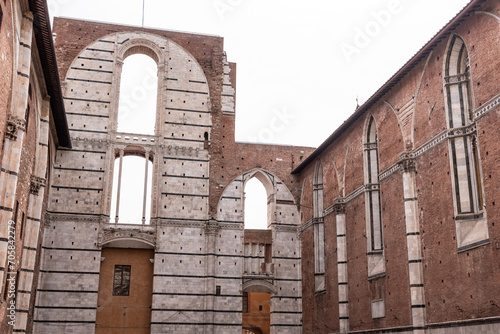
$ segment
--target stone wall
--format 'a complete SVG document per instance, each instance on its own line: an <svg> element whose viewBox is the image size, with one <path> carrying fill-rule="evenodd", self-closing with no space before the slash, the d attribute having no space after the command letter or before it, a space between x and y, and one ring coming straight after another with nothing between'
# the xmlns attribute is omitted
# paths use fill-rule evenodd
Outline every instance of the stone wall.
<svg viewBox="0 0 500 334"><path fill-rule="evenodd" d="M236 65L226 61L221 37L146 29L55 18L56 45L73 148L57 150L48 209L50 213L45 236L34 332L61 333L70 329L76 333L88 333L96 323L97 295L105 293L98 284L101 248L110 247L155 247L153 282L151 333L193 333L201 331L219 333L240 333L242 328L242 296L244 283L262 285L273 292L271 323L274 333L300 333L301 300L300 245L298 235L299 217L296 198L299 192L290 171L311 152L309 148L234 143L234 130ZM155 135L117 132L119 89L123 60L133 53L143 53L153 58L158 66L158 96ZM153 163L151 220L144 225L138 220L135 225L115 224L114 216L110 218L112 189L115 161L124 155L147 156ZM268 223L273 236L272 259L275 275L245 277L244 224L243 217L244 183L254 175L267 185L269 202ZM76 304L73 299L76 295L87 296ZM67 282L58 286L57 281ZM71 309L71 313L59 311Z"/></svg>

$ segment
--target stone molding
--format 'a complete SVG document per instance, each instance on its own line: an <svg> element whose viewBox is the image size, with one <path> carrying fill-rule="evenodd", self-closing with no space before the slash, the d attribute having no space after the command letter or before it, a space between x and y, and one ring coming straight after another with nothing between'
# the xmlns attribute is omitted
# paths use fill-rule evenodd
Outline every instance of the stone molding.
<svg viewBox="0 0 500 334"><path fill-rule="evenodd" d="M47 225L54 221L64 221L68 222L79 221L90 222L105 223L109 223L109 217L102 215L87 215L80 213L46 213L45 217L46 219L45 221Z"/></svg>
<svg viewBox="0 0 500 334"><path fill-rule="evenodd" d="M24 131L25 131L25 120L23 119L17 118L11 115L7 118L7 123L5 135L7 139L15 141L17 138L17 134L19 130Z"/></svg>
<svg viewBox="0 0 500 334"><path fill-rule="evenodd" d="M488 113L496 109L500 104L500 94L498 94L492 99L487 102L482 106L476 109L473 113L474 117L474 121L475 121L483 116Z"/></svg>
<svg viewBox="0 0 500 334"><path fill-rule="evenodd" d="M416 164L415 157L413 153L407 152L409 153L404 153L400 155L400 162L398 163L403 171L404 172L408 173L409 172L416 172Z"/></svg>
<svg viewBox="0 0 500 334"><path fill-rule="evenodd" d="M37 177L32 175L31 178L30 189L30 193L34 195L38 195L41 187L45 187L46 183L46 179L45 178Z"/></svg>
<svg viewBox="0 0 500 334"><path fill-rule="evenodd" d="M111 242L115 240L121 240L126 239L143 241L156 247L156 232L154 228L149 226L146 229L141 226L136 227L134 226L129 227L127 226L113 226L109 225L100 230L98 238L97 245L100 249L104 244Z"/></svg>
<svg viewBox="0 0 500 334"><path fill-rule="evenodd" d="M218 222L212 219L212 220L207 221L205 224L205 234L208 235L213 235L217 234L220 229L220 226Z"/></svg>
<svg viewBox="0 0 500 334"><path fill-rule="evenodd" d="M333 207L333 212L337 213L336 214L336 215L345 214L346 212L346 205L343 199L336 199L334 204Z"/></svg>

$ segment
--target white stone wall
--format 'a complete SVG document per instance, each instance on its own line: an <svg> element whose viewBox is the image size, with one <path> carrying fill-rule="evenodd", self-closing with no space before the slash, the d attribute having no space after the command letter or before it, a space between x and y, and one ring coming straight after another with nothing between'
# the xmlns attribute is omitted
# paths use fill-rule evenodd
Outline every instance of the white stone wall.
<svg viewBox="0 0 500 334"><path fill-rule="evenodd" d="M99 227L99 222L76 220L71 221L71 216L67 215L59 220L52 216L46 217L50 222L45 228L40 274L40 279L38 287L35 312L34 333L90 333L94 331L96 313L101 252L97 246Z"/></svg>
<svg viewBox="0 0 500 334"><path fill-rule="evenodd" d="M43 258L35 318L35 333L93 333L96 317L101 248L108 242L109 217L111 201L114 162L120 150L127 151L131 145L150 152L153 156L152 239L155 247L151 333L240 333L242 321L242 280L246 266L245 259L243 220L244 183L251 175L241 176L227 186L219 202L216 220L208 216L209 177L210 159L206 146L205 135L211 131L210 94L203 70L193 57L173 42L158 36L134 32L108 35L89 45L75 58L68 71L64 87L65 101L73 148L57 151L49 197L49 213L43 244ZM272 314L273 333L300 333L301 311L300 246L296 230L300 223L294 198L283 183L270 173L261 172L270 182L269 224L273 232L274 293L272 297ZM116 133L120 76L123 60L128 47L145 47L158 64L158 99L155 135ZM234 90L230 81L228 62L224 59L222 103L224 113L234 113ZM253 265L259 269L264 255L264 251Z"/></svg>
<svg viewBox="0 0 500 334"><path fill-rule="evenodd" d="M272 262L274 266L274 274L255 277L255 280L273 281L274 293L271 294L271 333L301 333L301 313L302 309L301 294L300 243L298 239L297 228L300 224L300 218L293 197L281 180L272 174L262 170L252 170L238 177L226 187L220 199L217 211L219 221L234 222L243 222L244 183L253 177L257 177L264 185L268 192L268 215L272 215L269 220L272 233ZM219 241L221 255L223 250L233 251L231 245L242 250L244 257L243 266L239 268L239 276L244 275L246 280L252 279L252 275L261 275L260 265L264 262L264 245L252 244L245 244L242 249L242 242L227 232L227 238L220 234ZM224 269L230 269L232 257L225 260L226 266L220 266ZM234 283L241 287L241 278ZM241 308L241 298L238 302Z"/></svg>

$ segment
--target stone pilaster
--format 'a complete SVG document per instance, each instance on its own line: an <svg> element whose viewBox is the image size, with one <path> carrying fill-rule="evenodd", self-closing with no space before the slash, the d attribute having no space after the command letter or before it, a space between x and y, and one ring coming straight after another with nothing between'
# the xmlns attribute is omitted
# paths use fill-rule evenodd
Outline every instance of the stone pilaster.
<svg viewBox="0 0 500 334"><path fill-rule="evenodd" d="M17 320L14 329L18 332L26 330L28 313L30 308L31 293L33 289L34 272L37 254L37 248L40 232L40 227L42 216L43 201L46 187L46 181L44 177L47 166L48 153L50 100L48 96L43 100L42 111L42 116L40 120L39 134L40 134L36 152L35 165L31 179L29 200L23 245L23 250L21 262L21 267L16 301L17 311L20 316Z"/></svg>
<svg viewBox="0 0 500 334"><path fill-rule="evenodd" d="M405 206L405 217L407 240L408 259L411 296L412 322L415 334L425 334L425 316L426 310L424 289L421 244L418 210L418 200L416 190L416 182L415 178L416 172L415 161L410 154L402 154L400 164L403 171L404 204Z"/></svg>
<svg viewBox="0 0 500 334"><path fill-rule="evenodd" d="M23 16L20 40L20 49L17 70L17 75L14 81L13 90L13 102L11 115L8 117L4 148L3 160L1 161L0 178L0 259L1 266L6 263L8 234L8 222L14 215L15 198L17 187L17 183L25 132L25 123L24 116L27 104L29 85L29 78L31 62L31 47L33 28L33 13L27 12ZM5 268L0 267L0 291L3 291L3 287Z"/></svg>
<svg viewBox="0 0 500 334"><path fill-rule="evenodd" d="M347 249L346 226L346 221L345 202L337 200L333 207L336 214L337 251L338 282L339 313L339 329L340 333L349 333L349 317L348 294L348 271Z"/></svg>
<svg viewBox="0 0 500 334"><path fill-rule="evenodd" d="M205 229L206 251L207 257L206 255L205 273L206 277L205 282L205 323L204 334L214 334L214 313L216 298L215 275L216 277L216 257L215 255L216 251L217 235L220 228L218 223L214 220L211 220L206 223Z"/></svg>

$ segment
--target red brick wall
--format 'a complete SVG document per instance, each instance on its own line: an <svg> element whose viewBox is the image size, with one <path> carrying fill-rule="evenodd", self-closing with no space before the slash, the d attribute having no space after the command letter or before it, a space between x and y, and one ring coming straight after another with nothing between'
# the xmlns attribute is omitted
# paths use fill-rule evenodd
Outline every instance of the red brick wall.
<svg viewBox="0 0 500 334"><path fill-rule="evenodd" d="M2 160L3 154L3 145L5 134L7 117L10 112L11 96L11 91L13 76L13 39L14 33L12 25L12 10L10 1L4 2L0 2L0 7L3 13L3 17L0 29L0 55L1 59L0 64L0 161Z"/></svg>
<svg viewBox="0 0 500 334"><path fill-rule="evenodd" d="M17 270L21 269L21 260L23 252L23 242L26 231L25 221L26 222L29 200L31 177L33 170L36 155L37 137L37 113L33 103L31 103L29 115L29 122L25 133L21 155L20 167L18 172L18 176L14 208L16 207L16 202L18 202L17 218L16 223L16 236L15 243L16 247L15 254L16 256ZM3 317L0 326L0 332L6 332L12 327L7 324L8 318ZM6 305L4 302L0 307L0 315L4 314ZM23 219L23 212L24 214L24 222Z"/></svg>
<svg viewBox="0 0 500 334"><path fill-rule="evenodd" d="M89 21L59 18L54 18L53 29L57 34L55 45L61 81L64 81L68 69L75 57L88 45L106 35L113 33L127 31L142 31L166 37L179 45L190 53L200 64L204 69L211 68L212 64L212 54L214 49L223 50L223 38L221 37L178 32L134 27L112 24L107 24ZM208 81L213 79L210 73L206 73Z"/></svg>
<svg viewBox="0 0 500 334"><path fill-rule="evenodd" d="M422 246L427 322L431 323L496 316L500 316L500 291L497 283L500 276L500 252L499 203L494 203L500 195L500 176L497 171L500 160L498 125L500 112L497 108L477 121L479 147L483 177L490 244L459 254L457 249L448 143L446 139L416 159L416 179ZM353 147L347 158L345 193L349 194L364 184L363 163L363 134L366 118L372 113L377 124L380 166L381 172L396 163L406 147L395 112L383 101L389 102L397 110L415 95L414 149L447 128L443 89L443 72L449 35L433 49L426 68L427 56L419 61L408 74L336 139L316 160L321 160L324 174L324 209L332 206L340 191L331 159L335 161L338 171L343 172L346 147ZM350 330L361 330L412 325L411 315L402 172L397 171L380 182L386 275L375 280L367 281L365 198L362 194L346 205ZM338 331L338 316L336 238L334 212L325 218L326 271L327 293L317 296L314 291L313 228L307 228L302 235L303 310L304 333L328 333ZM453 31L464 39L470 55L474 104L475 110L500 93L500 24L493 17L482 14L474 14ZM312 161L300 174L300 183L304 182L301 206L301 217L304 224L312 218L312 178L316 161ZM386 318L372 320L370 302L377 297L384 297ZM500 2L487 0L478 10L500 15Z"/></svg>

